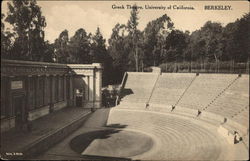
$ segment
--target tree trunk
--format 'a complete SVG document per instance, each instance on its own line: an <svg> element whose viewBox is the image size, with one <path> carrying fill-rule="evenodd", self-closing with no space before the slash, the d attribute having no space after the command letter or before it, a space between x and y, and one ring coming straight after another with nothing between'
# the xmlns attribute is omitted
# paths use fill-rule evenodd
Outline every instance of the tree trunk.
<svg viewBox="0 0 250 161"><path fill-rule="evenodd" d="M138 57L137 44L136 45L135 51L136 59L136 72L139 72L139 68L138 70L139 66L138 61Z"/></svg>
<svg viewBox="0 0 250 161"><path fill-rule="evenodd" d="M249 58L248 58L246 66L246 74L249 74Z"/></svg>
<svg viewBox="0 0 250 161"><path fill-rule="evenodd" d="M218 74L218 60L216 54L215 53L213 54L215 59L216 65L216 71Z"/></svg>
<svg viewBox="0 0 250 161"><path fill-rule="evenodd" d="M142 59L142 72L144 72L144 64Z"/></svg>

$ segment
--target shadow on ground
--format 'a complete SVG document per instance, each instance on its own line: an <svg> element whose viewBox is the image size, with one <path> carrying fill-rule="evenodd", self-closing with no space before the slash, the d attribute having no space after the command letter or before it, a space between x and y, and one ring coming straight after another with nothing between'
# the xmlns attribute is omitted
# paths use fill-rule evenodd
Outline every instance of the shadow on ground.
<svg viewBox="0 0 250 161"><path fill-rule="evenodd" d="M81 154L94 140L99 139L106 139L110 137L111 137L112 134L118 133L123 130L120 129L127 127L127 125L115 124L107 125L107 120L108 122L109 115L111 108L107 108L105 109L100 109L96 111L91 115L89 117L84 124L83 127L93 127L91 128L98 127L110 127L110 129L98 130L85 133L79 135L73 138L70 142L70 146L72 150L76 152Z"/></svg>
<svg viewBox="0 0 250 161"><path fill-rule="evenodd" d="M101 130L89 132L82 134L77 136L71 140L70 145L71 149L75 151L76 152L81 154L95 139L106 139L110 137L111 137L112 134L118 133L122 130L114 129L104 129L106 130Z"/></svg>
<svg viewBox="0 0 250 161"><path fill-rule="evenodd" d="M92 113L92 114L88 116L86 120L80 128L91 127L89 128L104 127L107 125L108 117L109 119L110 110L113 108L101 108L103 109L98 109Z"/></svg>
<svg viewBox="0 0 250 161"><path fill-rule="evenodd" d="M115 124L109 124L111 125L107 125L104 127L117 128L126 128L127 126L128 125Z"/></svg>
<svg viewBox="0 0 250 161"><path fill-rule="evenodd" d="M135 93L131 90L133 89L124 88L123 90L122 88L121 97L122 98L128 95L134 94Z"/></svg>

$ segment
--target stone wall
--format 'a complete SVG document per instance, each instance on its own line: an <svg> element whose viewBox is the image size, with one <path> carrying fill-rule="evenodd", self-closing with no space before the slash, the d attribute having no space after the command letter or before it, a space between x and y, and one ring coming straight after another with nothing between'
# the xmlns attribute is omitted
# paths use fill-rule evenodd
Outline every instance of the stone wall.
<svg viewBox="0 0 250 161"><path fill-rule="evenodd" d="M76 90L77 89L82 89L83 96L82 97L82 107L93 108L100 108L101 106L102 98L101 94L102 82L102 69L101 64L97 63L95 63L91 65L86 65L72 64L68 65L72 72L77 75L74 80L73 88ZM76 99L76 95L74 95L74 99ZM76 101L74 105L75 107L76 105ZM86 106L84 105L89 104ZM90 105L93 104L92 106Z"/></svg>
<svg viewBox="0 0 250 161"><path fill-rule="evenodd" d="M14 121L9 128L11 128L17 124L25 124L29 121L31 121L55 111L68 107L75 107L78 102L79 105L79 98L81 103L79 107L88 108L101 108L101 87L102 69L101 64L96 63L94 64L69 64L71 65L66 64L48 63L24 61L8 60L1 60L1 88L1 111L1 128L8 129L5 122L3 120L8 120L8 118L15 117ZM89 104L93 104L94 106L89 106Z"/></svg>

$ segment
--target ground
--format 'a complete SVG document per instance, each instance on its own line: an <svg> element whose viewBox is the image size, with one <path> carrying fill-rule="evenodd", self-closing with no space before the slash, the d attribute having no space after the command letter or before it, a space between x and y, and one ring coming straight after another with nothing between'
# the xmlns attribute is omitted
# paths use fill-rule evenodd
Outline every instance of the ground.
<svg viewBox="0 0 250 161"><path fill-rule="evenodd" d="M170 113L156 112L144 110L135 110L112 108L96 110L81 127L62 141L39 156L34 159L90 159L118 159L125 160L136 159L159 160L167 160L171 159L180 160L232 160L246 160L248 157L248 153L242 144L231 145L217 132L216 127L211 124L195 119L187 117L175 115Z"/></svg>

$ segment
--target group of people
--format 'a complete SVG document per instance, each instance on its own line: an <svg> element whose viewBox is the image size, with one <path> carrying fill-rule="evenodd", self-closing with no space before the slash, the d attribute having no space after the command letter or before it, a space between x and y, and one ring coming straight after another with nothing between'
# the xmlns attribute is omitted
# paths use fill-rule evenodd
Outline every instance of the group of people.
<svg viewBox="0 0 250 161"><path fill-rule="evenodd" d="M115 93L112 93L108 91L104 90L102 93L102 102L103 106L107 108L110 107L114 106L115 104L115 102L116 98Z"/></svg>

